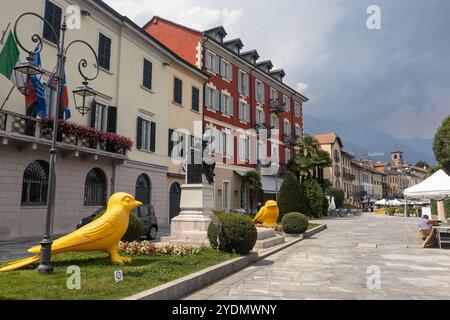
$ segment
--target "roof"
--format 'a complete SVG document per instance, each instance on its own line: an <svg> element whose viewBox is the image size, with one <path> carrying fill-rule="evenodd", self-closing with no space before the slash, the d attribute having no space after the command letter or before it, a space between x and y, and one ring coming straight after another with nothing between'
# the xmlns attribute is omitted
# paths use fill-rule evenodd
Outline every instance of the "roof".
<svg viewBox="0 0 450 320"><path fill-rule="evenodd" d="M227 33L223 26L219 26L212 28L202 32L205 33L214 33L212 32L217 33L217 32L220 33L224 38L227 34Z"/></svg>
<svg viewBox="0 0 450 320"><path fill-rule="evenodd" d="M338 136L334 133L325 133L327 134L323 134L315 135L314 137L321 145L326 144L334 144L336 141L337 140L340 146L343 147L342 141L341 140L339 136Z"/></svg>
<svg viewBox="0 0 450 320"><path fill-rule="evenodd" d="M228 40L223 42L223 45L228 45L232 44L238 46L240 48L242 48L244 45L241 39L239 38L235 38L237 39Z"/></svg>
<svg viewBox="0 0 450 320"><path fill-rule="evenodd" d="M252 56L256 57L256 60L260 57L257 51L258 50L251 50L246 52L240 53L241 58L242 57Z"/></svg>
<svg viewBox="0 0 450 320"><path fill-rule="evenodd" d="M89 0L98 5L106 11L114 16L123 22L127 24L137 33L144 37L158 47L167 54L175 60L176 60L181 64L195 73L202 76L202 77L209 80L209 75L190 63L179 56L169 48L148 33L127 17L120 14L111 7L101 0Z"/></svg>
<svg viewBox="0 0 450 320"><path fill-rule="evenodd" d="M280 74L282 78L283 77L286 75L286 74L284 70L285 69L276 69L278 70L274 70L270 72L273 76L274 75Z"/></svg>
<svg viewBox="0 0 450 320"><path fill-rule="evenodd" d="M273 67L273 65L271 61L272 60L266 60L264 61L259 62L255 65L260 66L270 66L271 69Z"/></svg>
<svg viewBox="0 0 450 320"><path fill-rule="evenodd" d="M148 23L144 25L143 30L156 18L161 20L179 27L190 32L196 33L196 34L204 36L216 43L243 62L252 65L238 54L233 51L225 46L224 46L228 41L221 43L217 42L216 40L200 31L179 24L159 16L154 16ZM270 76L272 80L288 90L294 93L300 97L307 103L310 99L299 92L271 75L266 73L259 69L259 71L266 76ZM97 0L93 1L98 1L102 2L103 1Z"/></svg>

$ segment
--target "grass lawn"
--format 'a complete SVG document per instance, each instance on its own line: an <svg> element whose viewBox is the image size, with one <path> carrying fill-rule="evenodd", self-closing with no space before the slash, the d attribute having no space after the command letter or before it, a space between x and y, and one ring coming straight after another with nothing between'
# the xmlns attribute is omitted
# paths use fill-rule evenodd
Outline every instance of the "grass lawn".
<svg viewBox="0 0 450 320"><path fill-rule="evenodd" d="M322 224L309 223L307 230L309 230L317 227L321 225Z"/></svg>
<svg viewBox="0 0 450 320"><path fill-rule="evenodd" d="M46 276L38 275L33 268L10 272L0 272L0 299L51 300L100 300L121 299L179 278L236 257L237 255L222 253L211 249L192 256L178 257L134 257L132 263L124 266L115 266L106 258L108 254L100 253L72 253L62 254L54 257L53 264L55 271L53 275ZM69 276L66 274L67 266L76 265L81 268L81 290L67 290L66 283ZM122 283L116 284L114 278L115 270L123 270L124 279Z"/></svg>

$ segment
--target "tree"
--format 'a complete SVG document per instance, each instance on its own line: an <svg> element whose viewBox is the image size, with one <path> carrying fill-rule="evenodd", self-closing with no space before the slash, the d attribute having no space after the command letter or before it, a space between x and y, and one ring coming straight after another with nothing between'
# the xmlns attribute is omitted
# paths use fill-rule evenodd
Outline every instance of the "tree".
<svg viewBox="0 0 450 320"><path fill-rule="evenodd" d="M431 167L430 166L426 161L421 160L419 161L414 165L417 167L423 168L427 169Z"/></svg>
<svg viewBox="0 0 450 320"><path fill-rule="evenodd" d="M302 211L306 216L313 217L321 217L323 212L324 200L324 194L320 185L315 179L310 178L302 182L300 187L301 193L301 197L303 201L303 206Z"/></svg>
<svg viewBox="0 0 450 320"><path fill-rule="evenodd" d="M243 186L251 192L257 191L258 196L258 200L256 201L259 201L259 189L260 189L262 185L260 172L256 171L257 170L247 171L246 173L242 178L242 182ZM251 208L252 207L252 203L250 203ZM253 197L250 197L250 202L252 198Z"/></svg>
<svg viewBox="0 0 450 320"><path fill-rule="evenodd" d="M443 168L448 172L450 171L450 116L448 116L443 122L441 126L438 129L435 135L433 143L433 149L436 159Z"/></svg>
<svg viewBox="0 0 450 320"><path fill-rule="evenodd" d="M279 219L281 220L284 214L292 212L301 212L302 202L300 189L300 185L298 179L290 172L286 172L284 180L280 188L280 191L277 203L279 208L280 214Z"/></svg>

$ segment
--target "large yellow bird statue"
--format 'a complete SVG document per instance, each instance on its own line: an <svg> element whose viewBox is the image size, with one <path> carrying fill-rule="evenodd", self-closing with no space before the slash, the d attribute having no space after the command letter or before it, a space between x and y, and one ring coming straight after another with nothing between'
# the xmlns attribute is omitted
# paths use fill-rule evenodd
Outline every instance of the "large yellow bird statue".
<svg viewBox="0 0 450 320"><path fill-rule="evenodd" d="M254 219L254 223L257 224L262 224L266 227L271 227L276 226L279 215L279 209L277 205L277 202L273 200L270 200L266 202L265 206L261 208Z"/></svg>
<svg viewBox="0 0 450 320"><path fill-rule="evenodd" d="M106 212L98 219L75 231L54 241L52 245L52 254L59 254L72 251L74 252L87 251L103 251L109 254L111 261L115 264L123 265L124 263L131 262L131 259L127 257L121 257L118 252L120 239L122 239L128 228L129 220L129 216L134 208L141 206L141 202L137 201L129 194L120 192L113 194L109 200ZM36 255L35 256L12 262L8 265L0 269L0 271L12 271L34 263L39 261L41 246L34 246L27 251Z"/></svg>

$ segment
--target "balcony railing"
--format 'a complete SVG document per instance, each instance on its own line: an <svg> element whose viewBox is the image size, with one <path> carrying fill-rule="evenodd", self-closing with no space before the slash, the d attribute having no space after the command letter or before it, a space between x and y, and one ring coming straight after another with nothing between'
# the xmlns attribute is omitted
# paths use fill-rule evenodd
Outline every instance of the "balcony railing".
<svg viewBox="0 0 450 320"><path fill-rule="evenodd" d="M356 177L354 174L348 173L344 173L343 175L343 179L349 181L354 181Z"/></svg>
<svg viewBox="0 0 450 320"><path fill-rule="evenodd" d="M36 118L7 111L0 111L0 137L27 143L32 143L51 144L53 128L43 125L43 121ZM80 138L72 134L66 134L59 129L57 139L58 147L65 149L71 149L75 151L85 151L91 153L113 157L122 158L126 158L127 150L112 143L108 142L95 141L88 138Z"/></svg>
<svg viewBox="0 0 450 320"><path fill-rule="evenodd" d="M278 100L271 100L270 103L270 112L278 115L284 112L285 111L284 104L279 102Z"/></svg>

